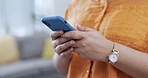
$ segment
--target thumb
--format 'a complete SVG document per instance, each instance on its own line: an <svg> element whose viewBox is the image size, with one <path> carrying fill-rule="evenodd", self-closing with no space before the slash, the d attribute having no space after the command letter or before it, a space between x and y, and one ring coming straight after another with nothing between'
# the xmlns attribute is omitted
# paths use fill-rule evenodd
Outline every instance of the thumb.
<svg viewBox="0 0 148 78"><path fill-rule="evenodd" d="M87 27L82 26L78 24L76 24L77 29L80 31L88 31L93 30Z"/></svg>

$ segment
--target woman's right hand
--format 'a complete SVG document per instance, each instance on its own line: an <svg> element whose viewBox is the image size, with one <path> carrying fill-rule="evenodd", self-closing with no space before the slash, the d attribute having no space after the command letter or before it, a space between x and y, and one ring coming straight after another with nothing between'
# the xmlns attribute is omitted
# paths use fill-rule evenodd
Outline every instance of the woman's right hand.
<svg viewBox="0 0 148 78"><path fill-rule="evenodd" d="M75 41L73 40L68 39L63 37L59 37L65 33L62 31L54 31L56 32L52 32L51 35L52 41L52 45L56 53L61 56L65 56L63 57L68 56L68 58L73 50L73 48L71 46L75 44Z"/></svg>

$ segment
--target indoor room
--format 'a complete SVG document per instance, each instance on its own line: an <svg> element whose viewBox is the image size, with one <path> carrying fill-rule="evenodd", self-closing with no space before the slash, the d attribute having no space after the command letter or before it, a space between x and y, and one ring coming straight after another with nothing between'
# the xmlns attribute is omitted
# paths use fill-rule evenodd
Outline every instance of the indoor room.
<svg viewBox="0 0 148 78"><path fill-rule="evenodd" d="M50 16L54 16L56 15L64 17L66 9L70 0L0 0L0 78L65 78L65 77L58 73L56 69L53 66L52 57L54 53L54 49L52 48L50 34L51 30L42 23L41 20L43 17Z"/></svg>

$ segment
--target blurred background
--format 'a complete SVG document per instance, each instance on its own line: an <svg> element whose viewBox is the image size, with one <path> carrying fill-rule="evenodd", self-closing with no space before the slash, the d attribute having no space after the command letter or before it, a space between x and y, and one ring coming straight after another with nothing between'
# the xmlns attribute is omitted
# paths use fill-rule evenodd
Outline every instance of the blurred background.
<svg viewBox="0 0 148 78"><path fill-rule="evenodd" d="M0 0L0 78L66 78L57 72L53 66L52 59L52 58L54 51L51 45L50 32L51 32L46 26L41 23L41 18L47 16L55 15L64 16L66 9L66 8L71 0Z"/></svg>

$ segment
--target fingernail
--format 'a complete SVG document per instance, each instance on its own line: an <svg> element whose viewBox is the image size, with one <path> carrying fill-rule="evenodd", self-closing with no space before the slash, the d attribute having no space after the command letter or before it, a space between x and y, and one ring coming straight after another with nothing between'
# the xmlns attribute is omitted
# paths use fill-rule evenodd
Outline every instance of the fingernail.
<svg viewBox="0 0 148 78"><path fill-rule="evenodd" d="M76 24L77 27L79 24Z"/></svg>
<svg viewBox="0 0 148 78"><path fill-rule="evenodd" d="M64 54L65 53L61 53L60 56L63 56Z"/></svg>
<svg viewBox="0 0 148 78"><path fill-rule="evenodd" d="M73 48L69 49L72 51L73 51Z"/></svg>
<svg viewBox="0 0 148 78"><path fill-rule="evenodd" d="M71 46L72 45L75 44L75 41L70 41Z"/></svg>
<svg viewBox="0 0 148 78"><path fill-rule="evenodd" d="M61 31L59 31L60 34L64 34L63 33L62 29Z"/></svg>
<svg viewBox="0 0 148 78"><path fill-rule="evenodd" d="M81 27L81 25L80 24L76 24L77 27Z"/></svg>

